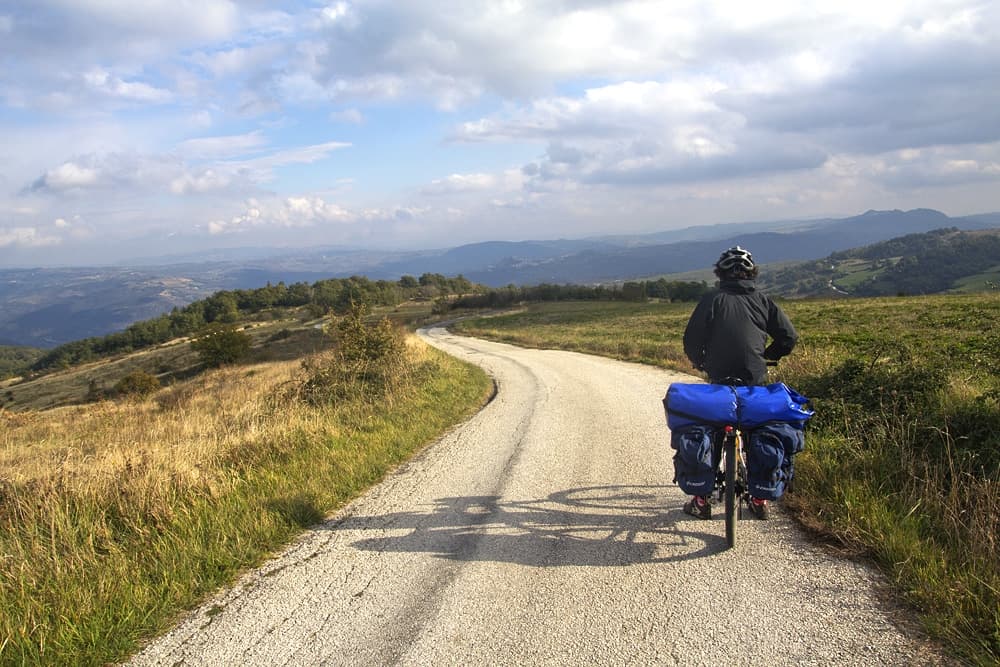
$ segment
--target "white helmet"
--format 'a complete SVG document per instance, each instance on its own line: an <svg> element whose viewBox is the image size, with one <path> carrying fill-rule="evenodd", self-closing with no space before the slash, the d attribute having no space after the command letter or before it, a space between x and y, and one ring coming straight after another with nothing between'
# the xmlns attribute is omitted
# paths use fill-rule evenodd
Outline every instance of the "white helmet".
<svg viewBox="0 0 1000 667"><path fill-rule="evenodd" d="M749 251L738 246L728 249L722 253L715 265L716 269L724 273L730 273L738 271L751 271L756 267L752 256Z"/></svg>

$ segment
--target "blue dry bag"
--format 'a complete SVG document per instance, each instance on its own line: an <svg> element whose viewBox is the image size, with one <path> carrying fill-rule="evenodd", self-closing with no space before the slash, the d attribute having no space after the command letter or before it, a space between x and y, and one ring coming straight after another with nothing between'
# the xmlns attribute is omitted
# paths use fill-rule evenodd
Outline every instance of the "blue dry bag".
<svg viewBox="0 0 1000 667"><path fill-rule="evenodd" d="M663 401L669 428L674 429L682 426L699 423L718 426L729 425L752 428L768 422L788 422L802 424L815 413L805 407L809 400L782 383L750 387L704 384L672 383Z"/></svg>

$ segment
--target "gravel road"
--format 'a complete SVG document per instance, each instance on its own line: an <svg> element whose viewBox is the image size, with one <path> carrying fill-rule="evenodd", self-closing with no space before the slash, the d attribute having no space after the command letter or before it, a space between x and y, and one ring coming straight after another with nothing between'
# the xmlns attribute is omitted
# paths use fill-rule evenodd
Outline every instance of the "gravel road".
<svg viewBox="0 0 1000 667"><path fill-rule="evenodd" d="M701 522L682 513L683 496L672 480L671 449L660 402L669 383L692 378L658 369L568 352L530 350L450 335L441 328L421 332L435 346L482 366L496 378L498 395L484 410L405 465L369 493L305 535L283 553L201 607L132 660L135 665L625 665L904 665L947 664L889 605L883 579L871 569L812 546L779 509L768 522L742 521L737 549L726 551L722 518Z"/></svg>

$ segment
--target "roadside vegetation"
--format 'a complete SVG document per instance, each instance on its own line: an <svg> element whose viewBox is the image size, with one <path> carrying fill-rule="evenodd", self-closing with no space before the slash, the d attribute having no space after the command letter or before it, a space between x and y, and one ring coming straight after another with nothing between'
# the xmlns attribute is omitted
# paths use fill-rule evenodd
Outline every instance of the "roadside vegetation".
<svg viewBox="0 0 1000 667"><path fill-rule="evenodd" d="M887 573L902 598L919 612L928 632L947 643L960 658L972 664L993 665L1000 661L1000 331L1000 294L993 292L978 295L791 301L782 304L801 334L800 345L772 376L811 397L818 416L810 423L806 451L798 457L795 489L785 503L808 528L848 549L871 556ZM455 327L465 333L532 347L571 349L692 372L681 348L681 337L692 305L673 303L561 303L531 305L511 315L466 320Z"/></svg>
<svg viewBox="0 0 1000 667"><path fill-rule="evenodd" d="M306 359L277 359L225 366L160 386L155 376L140 369L125 375L114 388L115 399L43 410L0 411L0 664L101 665L125 660L143 641L170 626L177 615L264 558L304 528L317 523L483 404L493 387L482 371L433 350L385 318L366 318L364 309L349 309L345 315L325 320L332 338ZM268 334L279 342L295 335L277 330Z"/></svg>

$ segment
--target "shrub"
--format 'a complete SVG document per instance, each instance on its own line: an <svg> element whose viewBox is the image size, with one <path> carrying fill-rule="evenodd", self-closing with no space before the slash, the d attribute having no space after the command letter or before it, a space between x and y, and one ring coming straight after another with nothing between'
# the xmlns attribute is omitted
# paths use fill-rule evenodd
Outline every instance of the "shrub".
<svg viewBox="0 0 1000 667"><path fill-rule="evenodd" d="M364 321L368 309L362 305L353 305L348 314L327 326L327 332L334 340L336 349L329 355L307 359L303 364L307 378L299 389L301 397L313 405L351 398L359 398L391 402L392 395L410 379L410 366L407 356L404 335L401 329L385 317L371 326Z"/></svg>
<svg viewBox="0 0 1000 667"><path fill-rule="evenodd" d="M113 389L114 395L125 397L143 398L151 394L160 389L161 384L157 377L141 369L135 369L125 376L114 385Z"/></svg>
<svg viewBox="0 0 1000 667"><path fill-rule="evenodd" d="M251 345L251 337L247 334L237 330L234 326L217 325L209 328L201 337L191 342L191 347L197 352L202 363L209 367L215 367L235 363L248 355Z"/></svg>

